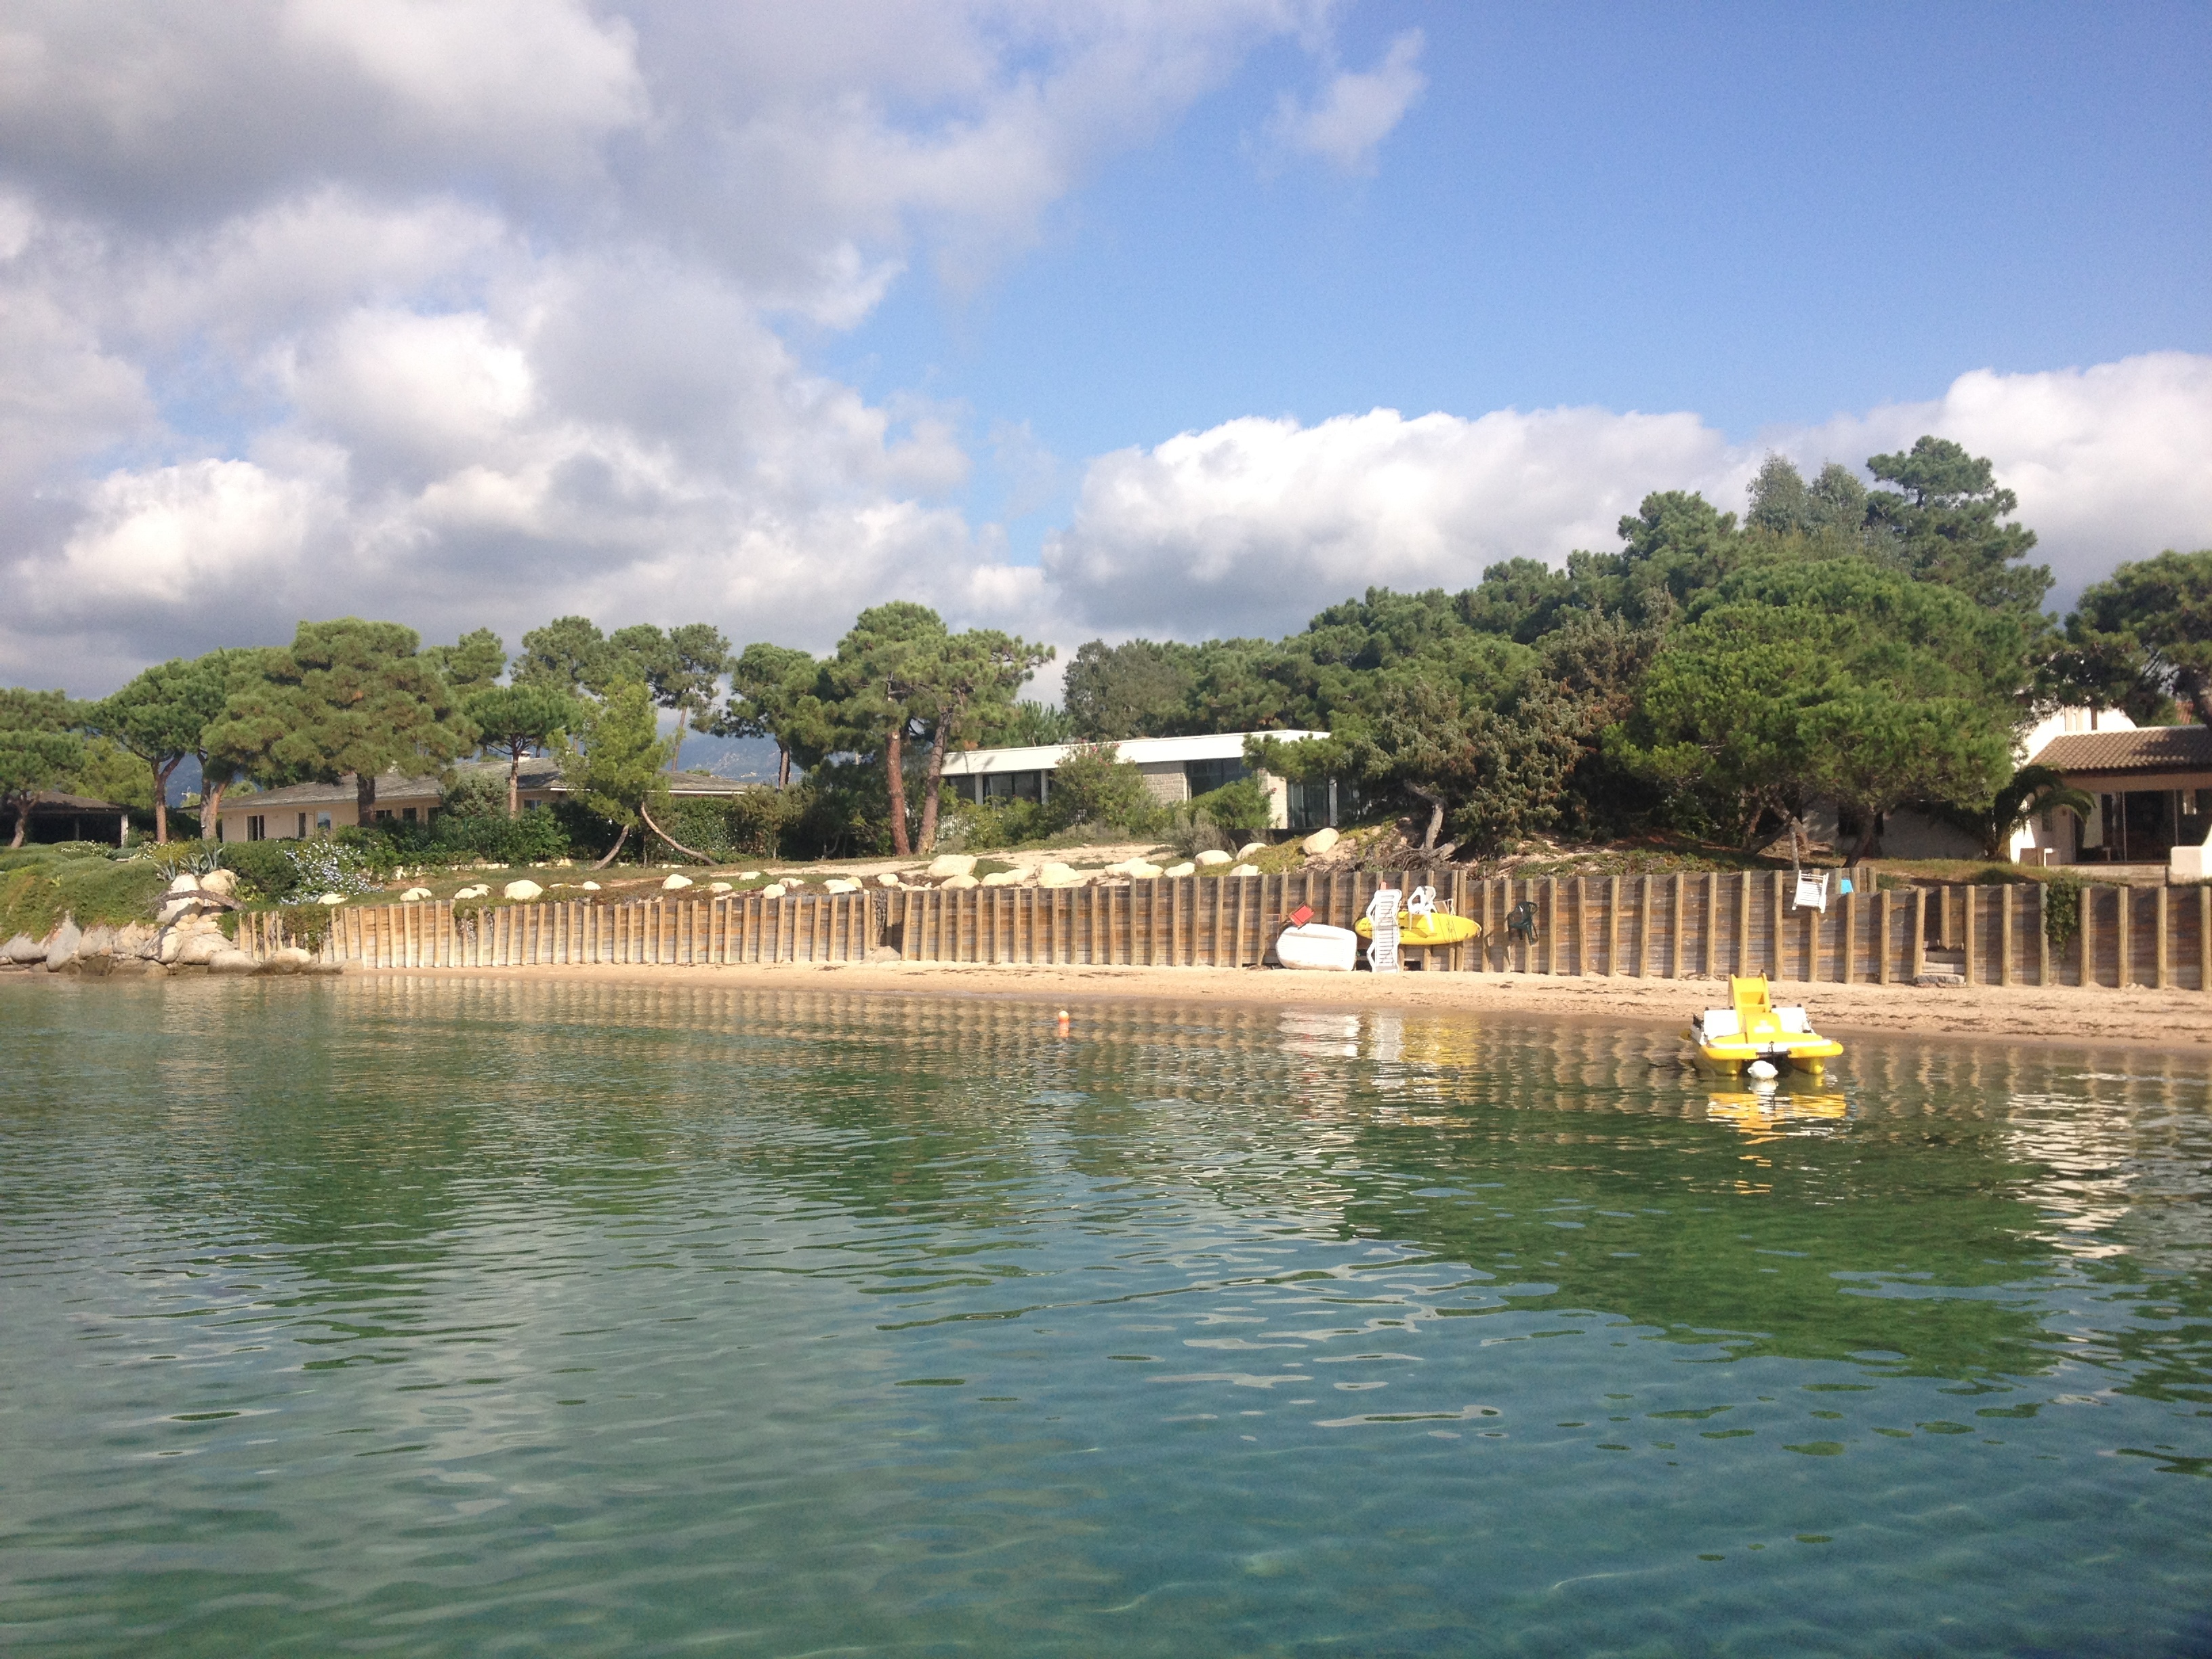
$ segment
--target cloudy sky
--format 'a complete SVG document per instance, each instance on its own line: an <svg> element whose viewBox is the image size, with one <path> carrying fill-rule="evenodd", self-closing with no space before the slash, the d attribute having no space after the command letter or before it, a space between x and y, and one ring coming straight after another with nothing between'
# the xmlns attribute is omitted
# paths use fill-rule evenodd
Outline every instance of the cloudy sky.
<svg viewBox="0 0 2212 1659"><path fill-rule="evenodd" d="M2212 544L2212 155L2200 73L2212 55L2205 5L1503 6L1387 0L227 0L225 4L10 0L0 35L0 676L92 695L162 656L287 638L300 618L354 613L403 619L434 641L487 623L507 636L571 610L606 624L709 619L732 636L826 648L862 605L902 597L1044 639L1280 632L1367 584L1466 586L1495 559L1613 545L1613 523L1652 488L1693 487L1732 508L1765 452L1853 463L1934 430L1994 458L2069 594L2123 559Z"/></svg>

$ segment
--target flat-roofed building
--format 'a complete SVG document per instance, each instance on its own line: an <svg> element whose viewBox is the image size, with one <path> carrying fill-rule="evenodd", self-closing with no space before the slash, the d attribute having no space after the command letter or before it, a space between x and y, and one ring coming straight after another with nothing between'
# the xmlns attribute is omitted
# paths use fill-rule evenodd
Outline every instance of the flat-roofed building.
<svg viewBox="0 0 2212 1659"><path fill-rule="evenodd" d="M1166 805L1179 804L1249 776L1258 780L1269 795L1273 828L1304 830L1334 824L1352 809L1349 791L1333 780L1301 785L1245 766L1245 739L1260 735L1286 742L1328 737L1325 731L1290 730L1258 733L1235 732L1184 737L1128 738L1109 744L1122 761L1137 765L1153 799ZM1068 755L1086 744L1059 744L961 750L946 757L944 779L961 799L1049 800L1052 775Z"/></svg>
<svg viewBox="0 0 2212 1659"><path fill-rule="evenodd" d="M307 783L244 793L227 793L218 813L217 838L226 842L306 838L358 824L358 804L355 781L349 774L337 783ZM427 822L441 807L443 793L439 778L391 772L378 777L374 817L380 821ZM522 811L543 809L568 793L557 762L547 757L524 761L519 780L519 799ZM758 782L732 780L706 773L680 772L668 775L669 793L677 799L726 796L770 787ZM478 776L506 787L508 762L464 761L453 768L456 776Z"/></svg>

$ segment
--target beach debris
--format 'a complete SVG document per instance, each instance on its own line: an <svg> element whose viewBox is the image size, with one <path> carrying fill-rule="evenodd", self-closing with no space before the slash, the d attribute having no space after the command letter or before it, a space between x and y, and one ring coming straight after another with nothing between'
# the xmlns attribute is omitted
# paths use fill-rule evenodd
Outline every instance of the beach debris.
<svg viewBox="0 0 2212 1659"><path fill-rule="evenodd" d="M1325 827L1307 836L1301 843L1302 850L1309 856L1317 857L1327 854L1336 846L1341 838L1338 830Z"/></svg>
<svg viewBox="0 0 2212 1659"><path fill-rule="evenodd" d="M668 875L661 884L663 890L677 890L691 887L694 884L691 878L680 873Z"/></svg>
<svg viewBox="0 0 2212 1659"><path fill-rule="evenodd" d="M973 855L957 854L945 854L937 856L927 867L926 873L930 879L940 880L972 875L978 860Z"/></svg>
<svg viewBox="0 0 2212 1659"><path fill-rule="evenodd" d="M524 878L508 882L502 889L502 896L510 901L529 902L536 900L543 896L544 889L535 881Z"/></svg>
<svg viewBox="0 0 2212 1659"><path fill-rule="evenodd" d="M1195 854L1194 861L1197 866L1202 867L1210 867L1231 864L1233 860L1232 855L1227 852L1213 848L1209 848Z"/></svg>

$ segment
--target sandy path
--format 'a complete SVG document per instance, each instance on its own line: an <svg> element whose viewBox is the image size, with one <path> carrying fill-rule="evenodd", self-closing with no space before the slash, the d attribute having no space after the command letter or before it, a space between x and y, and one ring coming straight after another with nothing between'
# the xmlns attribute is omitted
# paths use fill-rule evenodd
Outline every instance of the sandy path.
<svg viewBox="0 0 2212 1659"><path fill-rule="evenodd" d="M690 967L536 967L518 969L377 970L375 976L576 978L849 990L1077 1002L1111 999L1255 1005L1537 1013L1550 1017L1678 1024L1698 1007L1725 998L1725 988L1711 982L1543 977L1482 973L1407 974L1389 977L1250 969L980 966L891 963L875 964L763 964ZM1829 1034L1892 1033L2037 1042L2121 1044L2202 1054L2212 1052L2212 998L2196 992L2022 988L1929 988L1778 981L1776 1001L1806 1003L1819 1030Z"/></svg>

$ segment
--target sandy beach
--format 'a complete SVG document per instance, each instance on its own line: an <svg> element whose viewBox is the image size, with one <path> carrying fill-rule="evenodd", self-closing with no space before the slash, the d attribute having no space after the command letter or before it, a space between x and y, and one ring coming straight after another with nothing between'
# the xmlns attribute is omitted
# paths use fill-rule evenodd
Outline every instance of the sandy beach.
<svg viewBox="0 0 2212 1659"><path fill-rule="evenodd" d="M1696 1008L1725 999L1725 985L1709 981L1560 977L1478 973L1372 975L1200 968L979 966L889 963L702 966L615 966L349 970L347 976L580 978L823 989L1079 1003L1109 1000L1342 1008L1389 1007L1678 1024ZM2212 1051L2212 998L2191 991L1972 987L1927 988L1777 981L1776 1000L1806 1004L1819 1030L1832 1034L1903 1034L2021 1042L2118 1045L2200 1054Z"/></svg>

